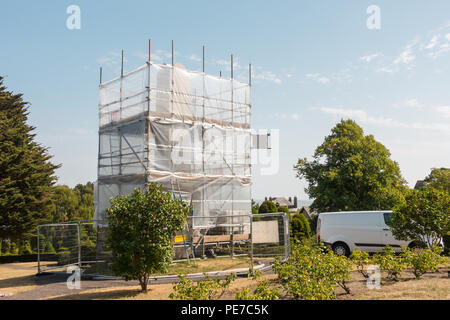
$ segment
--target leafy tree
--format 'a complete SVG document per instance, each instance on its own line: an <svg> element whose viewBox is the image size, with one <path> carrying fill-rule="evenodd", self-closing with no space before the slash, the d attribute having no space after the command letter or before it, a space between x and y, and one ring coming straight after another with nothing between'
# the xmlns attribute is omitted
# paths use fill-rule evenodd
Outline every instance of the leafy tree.
<svg viewBox="0 0 450 320"><path fill-rule="evenodd" d="M299 241L303 240L301 239L309 238L311 234L311 231L309 223L305 216L302 213L298 212L294 214L291 220L290 225L290 230L291 236L294 240Z"/></svg>
<svg viewBox="0 0 450 320"><path fill-rule="evenodd" d="M89 182L85 185L79 184L73 188L73 189L65 185L59 185L54 187L50 195L51 202L50 217L51 215L50 222L63 222L79 220L92 220L94 215L93 188L93 184Z"/></svg>
<svg viewBox="0 0 450 320"><path fill-rule="evenodd" d="M294 168L298 178L305 178L309 184L305 191L314 201L311 208L320 212L333 211L364 210L379 210L390 209L404 200L403 193L406 189L406 183L401 174L398 164L390 158L390 151L371 135L364 135L363 129L352 120L341 120L331 131L322 144L316 148L312 161L300 158Z"/></svg>
<svg viewBox="0 0 450 320"><path fill-rule="evenodd" d="M54 187L50 196L52 204L51 212L52 222L65 222L74 220L77 216L78 202L78 198L74 191L69 187L65 185L59 185Z"/></svg>
<svg viewBox="0 0 450 320"><path fill-rule="evenodd" d="M426 177L424 181L424 185L427 187L433 187L431 188L441 189L441 188L449 193L450 193L450 168L444 168L436 169L438 168L433 168L429 176Z"/></svg>
<svg viewBox="0 0 450 320"><path fill-rule="evenodd" d="M275 203L271 201L267 200L266 200L260 205L259 209L259 213L274 213L278 212L278 209Z"/></svg>
<svg viewBox="0 0 450 320"><path fill-rule="evenodd" d="M0 238L7 238L15 240L28 238L32 236L37 225L46 219L50 203L49 193L56 179L54 172L60 166L50 163L51 156L48 154L48 150L34 140L36 136L32 132L35 128L27 124L28 114L28 103L23 101L21 94L14 94L8 91L3 85L3 78L0 76Z"/></svg>
<svg viewBox="0 0 450 320"><path fill-rule="evenodd" d="M147 287L149 275L156 272L166 272L172 260L173 248L173 237L176 232L182 230L187 216L191 209L188 205L179 200L174 200L170 193L163 192L161 184L149 183L144 191L137 188L128 196L117 196L111 199L111 206L107 211L108 230L107 243L112 252L112 269L115 274L122 276L127 280L138 279L143 292L147 292Z"/></svg>
<svg viewBox="0 0 450 320"><path fill-rule="evenodd" d="M420 190L409 190L405 198L406 201L393 209L392 221L388 223L392 228L392 232L395 237L401 240L414 240L424 242L430 248L439 243L440 239L450 231L450 195L446 191L429 188L425 188Z"/></svg>

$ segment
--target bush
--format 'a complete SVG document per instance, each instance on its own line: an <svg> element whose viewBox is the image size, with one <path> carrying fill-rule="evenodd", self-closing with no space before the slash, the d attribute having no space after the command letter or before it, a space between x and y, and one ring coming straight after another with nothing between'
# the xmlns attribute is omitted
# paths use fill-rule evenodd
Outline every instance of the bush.
<svg viewBox="0 0 450 320"><path fill-rule="evenodd" d="M441 256L442 250L440 247L436 246L431 249L429 248L424 249L412 250L408 247L403 253L403 257L406 262L413 268L413 272L416 278L416 279L420 279L422 275L428 272L433 272L437 270L439 265L447 262L447 258Z"/></svg>
<svg viewBox="0 0 450 320"><path fill-rule="evenodd" d="M275 203L271 201L266 200L260 205L259 209L259 213L274 213L278 212L278 209Z"/></svg>
<svg viewBox="0 0 450 320"><path fill-rule="evenodd" d="M386 276L390 279L394 281L398 281L401 276L402 272L407 266L407 265L403 257L399 256L396 257L394 249L389 246L385 246L382 251L382 254L375 254L373 259L375 264L379 265L381 271L385 271L388 275Z"/></svg>
<svg viewBox="0 0 450 320"><path fill-rule="evenodd" d="M293 246L292 253L290 257L286 262L276 259L272 269L277 274L281 284L288 294L295 299L312 300L324 300L335 299L335 288L339 285L349 292L346 282L350 277L349 273L351 269L352 265L345 257L337 257L331 252L326 251L324 247L313 246L305 244Z"/></svg>
<svg viewBox="0 0 450 320"><path fill-rule="evenodd" d="M366 265L370 263L369 253L359 250L355 250L351 255L350 260L356 265L358 272L362 274L365 278L369 278L369 275L365 269Z"/></svg>
<svg viewBox="0 0 450 320"><path fill-rule="evenodd" d="M295 241L301 241L306 238L309 238L311 234L311 231L309 223L305 216L301 213L297 212L292 218L290 222L290 228L291 238Z"/></svg>
<svg viewBox="0 0 450 320"><path fill-rule="evenodd" d="M279 300L280 298L280 293L278 289L276 288L269 288L269 285L267 281L259 281L257 287L252 294L251 292L250 294L250 289L247 288L240 292L235 295L235 299L238 300Z"/></svg>
<svg viewBox="0 0 450 320"><path fill-rule="evenodd" d="M183 275L179 275L180 282L173 284L173 292L169 296L170 299L188 300L206 300L219 299L225 292L229 285L233 282L235 278L235 274L233 274L226 276L225 280L215 279L212 278L205 273L206 280L198 281L196 283L188 279Z"/></svg>

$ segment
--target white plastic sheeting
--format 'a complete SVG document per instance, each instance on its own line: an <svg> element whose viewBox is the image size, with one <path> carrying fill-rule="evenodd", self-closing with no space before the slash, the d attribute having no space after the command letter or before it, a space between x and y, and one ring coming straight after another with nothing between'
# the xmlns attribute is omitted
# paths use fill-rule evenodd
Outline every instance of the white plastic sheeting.
<svg viewBox="0 0 450 320"><path fill-rule="evenodd" d="M96 220L104 220L111 196L130 194L135 187L143 187L146 183L156 181L161 183L165 191L170 192L193 205L194 228L206 228L215 226L220 216L251 214L251 177L250 154L251 142L250 119L250 85L236 80L216 77L197 72L187 71L182 65L170 65L147 64L123 76L100 85L99 100L99 127L98 188L97 197Z"/></svg>

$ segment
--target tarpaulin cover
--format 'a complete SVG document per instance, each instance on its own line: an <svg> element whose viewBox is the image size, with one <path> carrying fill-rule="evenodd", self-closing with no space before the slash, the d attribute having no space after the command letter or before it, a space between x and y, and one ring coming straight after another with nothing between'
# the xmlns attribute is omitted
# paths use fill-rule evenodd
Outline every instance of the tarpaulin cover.
<svg viewBox="0 0 450 320"><path fill-rule="evenodd" d="M220 78L197 72L187 71L182 65L170 65L147 64L123 76L99 85L99 135L98 180L96 207L96 220L104 220L111 196L130 194L136 186L140 188L150 181L160 182L165 190L193 205L194 228L212 227L218 221L214 216L251 214L251 175L250 154L251 142L250 119L250 88L248 84L231 79Z"/></svg>

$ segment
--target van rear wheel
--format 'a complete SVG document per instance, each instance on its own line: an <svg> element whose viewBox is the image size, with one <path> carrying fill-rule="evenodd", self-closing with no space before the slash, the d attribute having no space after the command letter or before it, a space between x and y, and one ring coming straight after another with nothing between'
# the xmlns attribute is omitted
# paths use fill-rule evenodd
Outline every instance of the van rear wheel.
<svg viewBox="0 0 450 320"><path fill-rule="evenodd" d="M333 244L332 249L335 255L340 256L348 256L350 255L350 251L348 247L345 243L341 242L338 242Z"/></svg>

